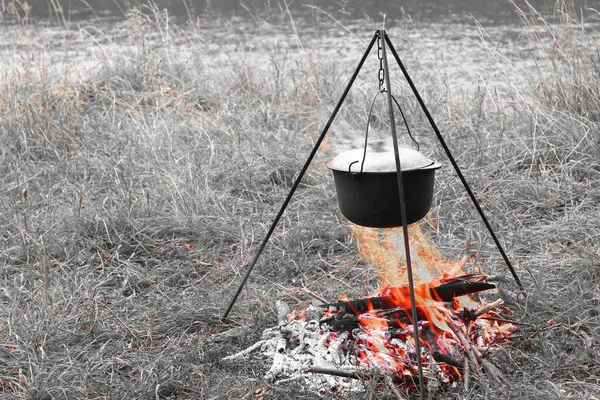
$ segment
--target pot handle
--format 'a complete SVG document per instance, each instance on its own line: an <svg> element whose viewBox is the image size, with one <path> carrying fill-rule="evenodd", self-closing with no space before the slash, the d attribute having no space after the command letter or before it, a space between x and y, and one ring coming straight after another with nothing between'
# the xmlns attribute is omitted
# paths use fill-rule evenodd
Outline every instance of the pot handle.
<svg viewBox="0 0 600 400"><path fill-rule="evenodd" d="M372 114L375 102L378 96L383 93L387 90L383 89L377 93L372 102L370 108L368 116L365 137L363 156L360 170L359 174L363 173L363 168L366 156L368 140L369 127ZM399 103L393 95L391 95L392 100L393 99L399 110L405 125L407 129L408 134L411 139L415 144L416 150L418 151L420 150L420 146L418 141L416 141L412 134L403 111ZM351 163L348 168L348 171L351 172L351 166L359 161L358 160Z"/></svg>

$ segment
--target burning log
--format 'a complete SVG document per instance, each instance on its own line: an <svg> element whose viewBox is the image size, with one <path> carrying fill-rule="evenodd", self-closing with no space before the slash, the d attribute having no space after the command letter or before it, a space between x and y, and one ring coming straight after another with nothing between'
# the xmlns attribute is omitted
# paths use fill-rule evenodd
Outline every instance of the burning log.
<svg viewBox="0 0 600 400"><path fill-rule="evenodd" d="M411 323L409 316L405 314L406 310L402 313L398 312L391 316L381 315L374 315L367 313L357 315L351 314L336 314L332 316L321 319L320 323L329 326L332 331L351 331L360 328L362 319L363 324L366 320L377 321L385 324L391 328L401 328ZM398 332L403 331L403 329L397 329L393 332Z"/></svg>
<svg viewBox="0 0 600 400"><path fill-rule="evenodd" d="M360 328L360 323L357 316L350 314L344 315L336 315L322 319L321 319L320 323L324 325L329 326L329 329L333 331L352 331L356 329Z"/></svg>
<svg viewBox="0 0 600 400"><path fill-rule="evenodd" d="M471 318L474 320L475 319L481 316L487 312L496 308L505 303L502 299L499 299L491 303L487 304L483 306L473 313Z"/></svg>
<svg viewBox="0 0 600 400"><path fill-rule="evenodd" d="M456 297L476 293L478 292L496 288L496 285L486 282L486 277L483 275L478 275L471 274L449 279L441 280L440 279L441 285L433 289L434 293L438 296L441 301L450 301Z"/></svg>
<svg viewBox="0 0 600 400"><path fill-rule="evenodd" d="M462 367L464 363L463 364L463 360L460 359L449 354L440 353L439 351L434 351L432 352L432 356L435 360L457 367Z"/></svg>
<svg viewBox="0 0 600 400"><path fill-rule="evenodd" d="M339 352L340 349L349 336L349 332L340 332L334 340L330 341L329 346L326 353L327 355L326 359L329 361L334 361Z"/></svg>
<svg viewBox="0 0 600 400"><path fill-rule="evenodd" d="M485 282L485 276L481 275L465 275L460 277L440 281L440 285L433 287L429 284L423 284L415 287L415 292L421 294L428 294L426 297L443 302L450 302L457 297L495 288L495 285ZM377 297L364 298L362 299L325 304L322 306L344 313L362 314L371 310L382 310L397 308L399 299L409 299L409 291L408 287L401 287L399 288L389 288L384 291L385 295Z"/></svg>

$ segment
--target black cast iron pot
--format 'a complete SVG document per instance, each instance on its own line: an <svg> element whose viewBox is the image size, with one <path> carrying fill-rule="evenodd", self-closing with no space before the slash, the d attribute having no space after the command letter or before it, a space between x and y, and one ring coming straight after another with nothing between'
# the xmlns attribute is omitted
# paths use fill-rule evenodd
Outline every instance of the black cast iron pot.
<svg viewBox="0 0 600 400"><path fill-rule="evenodd" d="M343 215L353 223L363 226L377 228L386 228L402 226L395 159L393 151L387 151L379 152L368 150L365 157L363 148L341 153L326 165L333 171L339 206ZM407 224L411 224L420 220L429 212L432 203L435 171L441 167L440 163L425 156L416 150L401 147L399 151L405 200Z"/></svg>

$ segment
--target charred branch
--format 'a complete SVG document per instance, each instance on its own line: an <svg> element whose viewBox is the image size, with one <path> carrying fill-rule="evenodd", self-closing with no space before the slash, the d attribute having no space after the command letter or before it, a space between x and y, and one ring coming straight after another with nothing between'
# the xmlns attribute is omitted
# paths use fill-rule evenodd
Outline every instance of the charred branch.
<svg viewBox="0 0 600 400"><path fill-rule="evenodd" d="M361 320L364 324L368 320L372 321L377 320L386 325L395 334L399 334L404 333L403 327L412 323L406 312L399 312L392 315L383 316L379 316L368 314L355 315L353 314L336 314L330 317L325 318L320 321L321 324L329 326L330 330L338 332L348 331L350 332L361 327ZM408 312L411 310L406 310L404 311Z"/></svg>
<svg viewBox="0 0 600 400"><path fill-rule="evenodd" d="M441 353L437 351L433 351L432 354L433 357L436 361L441 362L457 367L462 367L464 363L463 360L448 354Z"/></svg>
<svg viewBox="0 0 600 400"><path fill-rule="evenodd" d="M439 281L442 282L439 286L431 288L425 284L415 287L416 293L428 293L433 298L439 301L449 303L456 297L471 294L497 287L493 284L485 282L485 275L466 275L461 277ZM409 291L408 287L398 287L386 289L386 295L347 301L325 304L321 307L327 307L331 310L358 315L374 310L384 310L398 308L398 298L409 299Z"/></svg>
<svg viewBox="0 0 600 400"><path fill-rule="evenodd" d="M329 368L316 366L312 366L305 369L304 371L310 373L315 373L328 375L360 380L363 379L368 379L371 375L365 372L361 372L356 369L350 370L345 370L333 368Z"/></svg>

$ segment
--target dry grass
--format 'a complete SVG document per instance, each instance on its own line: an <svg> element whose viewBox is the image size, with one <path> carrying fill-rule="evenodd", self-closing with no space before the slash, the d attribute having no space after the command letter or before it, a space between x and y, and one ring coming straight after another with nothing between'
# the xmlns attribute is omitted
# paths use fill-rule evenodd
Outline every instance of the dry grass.
<svg viewBox="0 0 600 400"><path fill-rule="evenodd" d="M255 342L264 328L275 323L274 300L282 299L297 308L311 301L298 290L304 286L328 298L365 295L374 285L360 260L336 205L331 178L322 165L327 151L314 162L228 321L219 320L254 252L341 92L347 74L320 48L308 48L292 31L289 48L278 42L264 51L268 59L245 57L248 46L232 21L220 21L225 31L218 46L229 55L214 62L219 54L193 26L177 27L156 9L130 13L120 29L85 27L76 32L97 50L98 66L85 74L45 73L25 52L15 48L14 55L26 55L20 69L4 69L0 94L0 243L0 398L71 399L240 398L254 392L267 365L258 359L226 364L219 359ZM596 54L583 51L599 41L583 27L538 19L524 26L537 32L532 38L538 67L532 85L512 94L517 101L501 108L489 98L455 99L450 107L436 107L435 115L531 295L526 301L514 298L510 281L502 293L522 323L519 337L494 359L508 378L506 386L496 387L483 375L467 394L460 387L432 394L434 398L588 398L599 393L600 286L600 180ZM454 175L447 167L437 181L434 240L452 257L470 237L484 269L496 275L507 272ZM359 90L349 101L334 129L340 130L364 113L371 94ZM289 385L265 396L271 398L314 398ZM33 26L23 21L14 31L25 36ZM366 398L386 398L386 394L369 387ZM282 12L281 31L291 32L286 12ZM553 41L559 28L574 35ZM539 51L551 51L550 58L539 58ZM436 88L424 87L430 100ZM273 27L257 20L260 30Z"/></svg>

